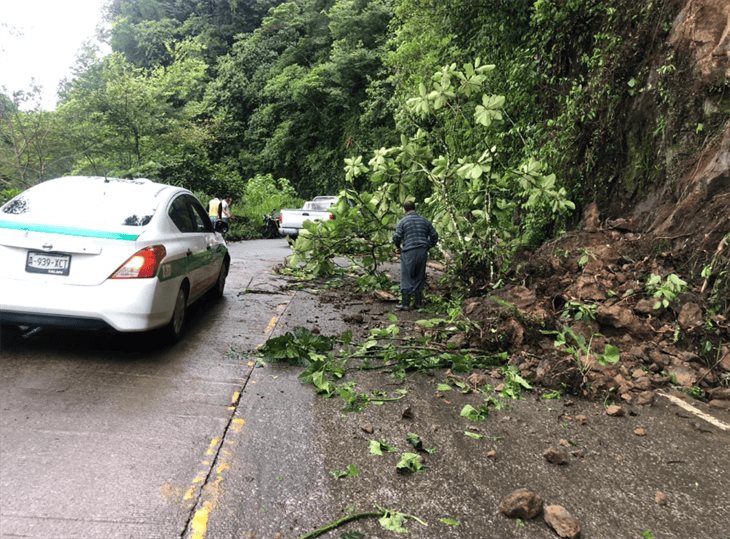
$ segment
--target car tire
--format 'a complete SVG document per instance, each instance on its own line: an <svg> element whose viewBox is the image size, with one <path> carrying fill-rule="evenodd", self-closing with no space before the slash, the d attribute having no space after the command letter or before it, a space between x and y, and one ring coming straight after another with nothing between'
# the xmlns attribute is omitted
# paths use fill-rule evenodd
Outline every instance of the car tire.
<svg viewBox="0 0 730 539"><path fill-rule="evenodd" d="M17 326L13 325L2 324L0 327L0 348L4 343L5 345L18 342L21 338L23 333L21 328Z"/></svg>
<svg viewBox="0 0 730 539"><path fill-rule="evenodd" d="M164 340L169 344L173 344L179 341L183 334L185 325L187 310L187 305L188 293L187 288L184 284L179 290L176 296L175 305L171 319L168 323L162 330Z"/></svg>
<svg viewBox="0 0 730 539"><path fill-rule="evenodd" d="M227 276L229 271L229 262L226 258L222 264L216 284L214 288L214 294L215 298L222 298L224 294L225 285Z"/></svg>

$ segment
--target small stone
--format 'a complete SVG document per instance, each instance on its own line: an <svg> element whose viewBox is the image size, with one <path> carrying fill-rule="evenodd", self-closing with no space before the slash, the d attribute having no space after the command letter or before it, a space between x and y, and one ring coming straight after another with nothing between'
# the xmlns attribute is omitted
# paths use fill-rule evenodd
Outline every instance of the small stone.
<svg viewBox="0 0 730 539"><path fill-rule="evenodd" d="M638 379L643 377L646 376L646 372L642 369L641 368L637 368L632 371L631 375L633 379Z"/></svg>
<svg viewBox="0 0 730 539"><path fill-rule="evenodd" d="M559 448L551 447L544 451L543 455L545 459L549 462L553 464L562 465L568 464L569 458L569 454L564 450Z"/></svg>
<svg viewBox="0 0 730 539"><path fill-rule="evenodd" d="M651 389L652 385L650 378L647 376L643 376L637 379L632 383L635 389L643 391L647 391Z"/></svg>
<svg viewBox="0 0 730 539"><path fill-rule="evenodd" d="M730 410L730 400L724 400L714 399L709 401L709 406L716 409L726 410Z"/></svg>
<svg viewBox="0 0 730 539"><path fill-rule="evenodd" d="M638 396L636 400L636 404L641 405L652 405L655 399L655 395L653 391L642 391Z"/></svg>
<svg viewBox="0 0 730 539"><path fill-rule="evenodd" d="M725 400L730 400L730 387L726 388L716 388L708 390L708 394L714 399Z"/></svg>
<svg viewBox="0 0 730 539"><path fill-rule="evenodd" d="M638 436L642 437L647 435L647 432L645 428L643 427L636 427L633 432L634 432L635 435Z"/></svg>
<svg viewBox="0 0 730 539"><path fill-rule="evenodd" d="M606 415L608 415L612 417L622 417L625 415L625 411L621 406L617 405L611 405L606 408Z"/></svg>
<svg viewBox="0 0 730 539"><path fill-rule="evenodd" d="M544 521L557 533L559 537L567 539L576 539L580 537L581 531L581 526L577 519L571 515L565 508L559 505L549 505L544 507Z"/></svg>
<svg viewBox="0 0 730 539"><path fill-rule="evenodd" d="M583 415L577 415L575 418L576 422L580 425L585 425L588 423L588 419L587 416Z"/></svg>
<svg viewBox="0 0 730 539"><path fill-rule="evenodd" d="M621 393L620 398L624 401L628 403L632 402L634 397L633 396L630 392L626 391Z"/></svg>
<svg viewBox="0 0 730 539"><path fill-rule="evenodd" d="M725 371L730 372L730 351L726 351L724 354L722 359L720 360L719 367Z"/></svg>
<svg viewBox="0 0 730 539"><path fill-rule="evenodd" d="M694 387L697 383L698 379L698 373L693 369L689 367L677 366L673 366L669 371L670 376L676 384L686 388Z"/></svg>
<svg viewBox="0 0 730 539"><path fill-rule="evenodd" d="M402 418L405 419L412 419L413 417L413 412L410 406L407 406L402 412Z"/></svg>
<svg viewBox="0 0 730 539"><path fill-rule="evenodd" d="M683 330L688 331L700 326L704 323L702 310L699 305L691 302L683 304L678 317L678 323Z"/></svg>
<svg viewBox="0 0 730 539"><path fill-rule="evenodd" d="M361 324L364 322L364 318L362 314L356 313L358 314L354 314L346 315L343 318L344 321L350 323Z"/></svg>
<svg viewBox="0 0 730 539"><path fill-rule="evenodd" d="M525 488L521 488L516 490L501 500L499 507L499 511L506 516L510 518L519 518L525 520L531 519L539 515L542 511L542 498L537 494Z"/></svg>
<svg viewBox="0 0 730 539"><path fill-rule="evenodd" d="M374 428L372 425L368 424L367 425L363 425L361 428L362 431L368 434L373 434L374 432Z"/></svg>
<svg viewBox="0 0 730 539"><path fill-rule="evenodd" d="M560 439L559 441L559 445L565 447L570 447L570 445L571 445L569 441L565 439Z"/></svg>
<svg viewBox="0 0 730 539"><path fill-rule="evenodd" d="M490 458L496 458L497 454L496 450L494 449L490 449L486 454L487 457Z"/></svg>
<svg viewBox="0 0 730 539"><path fill-rule="evenodd" d="M655 494L655 503L658 505L662 506L666 506L668 502L668 498L667 498L666 494L661 491L657 491Z"/></svg>
<svg viewBox="0 0 730 539"><path fill-rule="evenodd" d="M482 373L473 373L467 377L467 381L470 385L476 388L482 387L482 386L486 385L489 381L488 377Z"/></svg>

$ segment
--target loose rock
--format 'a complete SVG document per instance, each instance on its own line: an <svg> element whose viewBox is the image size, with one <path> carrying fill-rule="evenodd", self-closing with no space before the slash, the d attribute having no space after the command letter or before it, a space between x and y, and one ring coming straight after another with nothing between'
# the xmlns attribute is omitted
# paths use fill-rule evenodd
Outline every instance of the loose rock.
<svg viewBox="0 0 730 539"><path fill-rule="evenodd" d="M585 425L588 423L588 419L587 416L583 415L577 415L575 418L576 422L580 425Z"/></svg>
<svg viewBox="0 0 730 539"><path fill-rule="evenodd" d="M564 450L560 448L551 447L544 451L543 455L545 459L549 462L553 464L562 465L568 464L569 458L569 454Z"/></svg>
<svg viewBox="0 0 730 539"><path fill-rule="evenodd" d="M544 508L544 520L561 538L574 539L580 538L581 528L579 521L574 517L563 507L559 505L549 505Z"/></svg>
<svg viewBox="0 0 730 539"><path fill-rule="evenodd" d="M642 391L638 396L636 400L636 404L641 405L648 405L653 404L655 398L655 394L651 391Z"/></svg>
<svg viewBox="0 0 730 539"><path fill-rule="evenodd" d="M636 427L633 432L634 432L634 434L641 437L646 436L647 432L645 428L643 427Z"/></svg>
<svg viewBox="0 0 730 539"><path fill-rule="evenodd" d="M663 506L667 505L668 499L665 493L661 492L662 491L657 491L655 495L655 503L658 505Z"/></svg>
<svg viewBox="0 0 730 539"><path fill-rule="evenodd" d="M726 400L730 400L730 388L715 388L708 391L708 393L713 399Z"/></svg>
<svg viewBox="0 0 730 539"><path fill-rule="evenodd" d="M617 405L611 405L606 408L606 415L608 415L612 417L622 417L625 415L625 411L621 406Z"/></svg>
<svg viewBox="0 0 730 539"><path fill-rule="evenodd" d="M358 313L358 314L345 315L343 318L344 322L352 323L361 324L365 321L363 315Z"/></svg>
<svg viewBox="0 0 730 539"><path fill-rule="evenodd" d="M510 518L518 518L526 520L531 519L539 515L543 509L542 505L543 503L542 498L537 494L525 488L521 488L514 491L500 501L499 511L506 516Z"/></svg>
<svg viewBox="0 0 730 539"><path fill-rule="evenodd" d="M730 400L724 400L714 399L708 402L709 406L716 409L729 410L730 410Z"/></svg>

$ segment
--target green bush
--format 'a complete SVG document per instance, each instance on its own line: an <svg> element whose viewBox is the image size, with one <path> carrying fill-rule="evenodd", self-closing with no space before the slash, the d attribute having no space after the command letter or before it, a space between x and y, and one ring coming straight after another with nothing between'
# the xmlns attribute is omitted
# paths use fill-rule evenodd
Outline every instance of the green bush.
<svg viewBox="0 0 730 539"><path fill-rule="evenodd" d="M264 215L276 213L283 208L300 208L303 204L303 200L299 198L291 183L285 178L276 179L270 174L254 176L246 182L241 199L235 200L232 209L235 216L244 218L255 225L261 226Z"/></svg>
<svg viewBox="0 0 730 539"><path fill-rule="evenodd" d="M22 189L12 188L0 190L0 205L4 204L4 203L13 198L22 192Z"/></svg>

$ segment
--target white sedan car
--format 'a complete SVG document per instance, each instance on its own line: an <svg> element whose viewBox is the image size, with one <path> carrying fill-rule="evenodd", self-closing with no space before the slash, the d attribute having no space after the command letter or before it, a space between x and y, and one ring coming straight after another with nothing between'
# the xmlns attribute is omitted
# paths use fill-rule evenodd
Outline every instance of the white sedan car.
<svg viewBox="0 0 730 539"><path fill-rule="evenodd" d="M222 296L231 260L224 239L214 230L206 211L196 197L188 190L143 179L125 179L77 176L49 180L30 188L0 207L0 324L6 327L50 325L85 328L110 328L122 332L136 332L160 328L165 337L174 342L182 335L187 307L207 292Z"/></svg>

